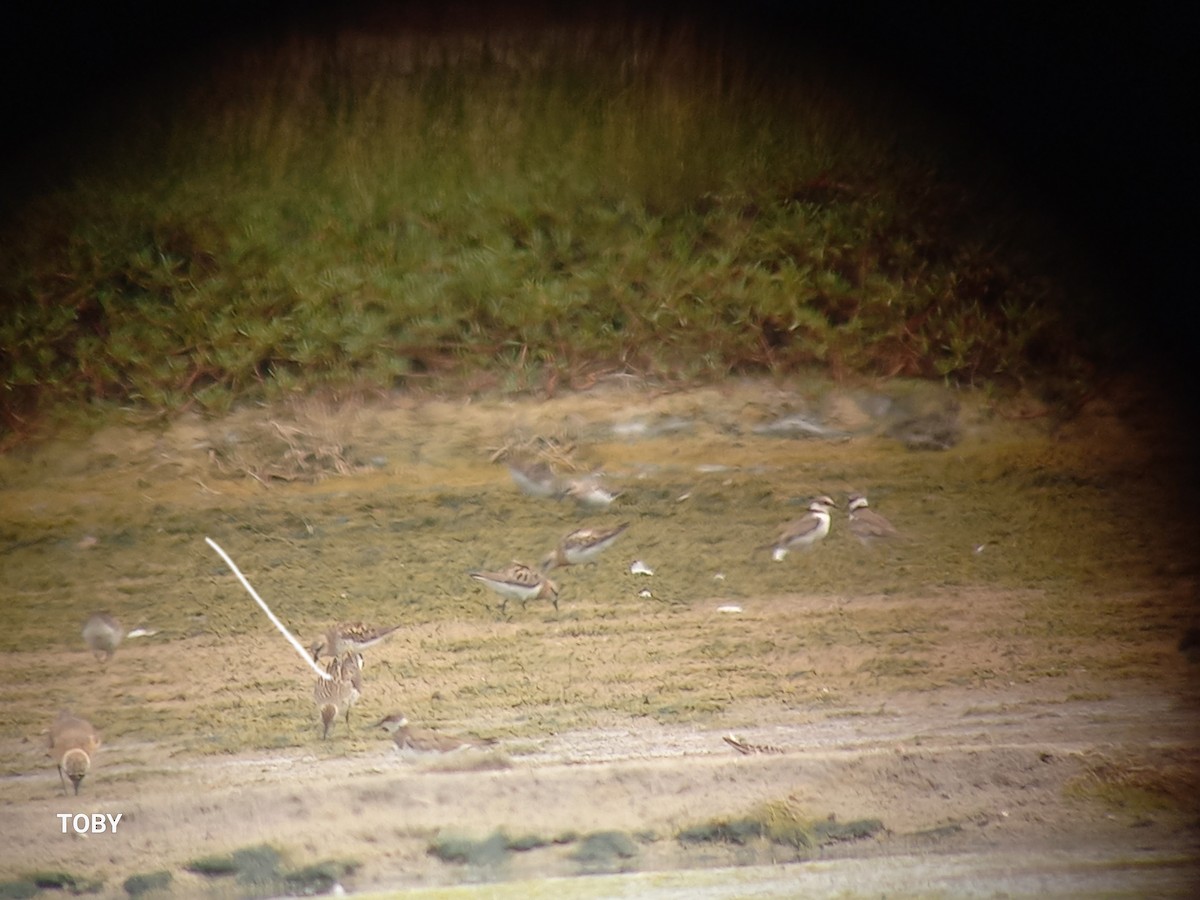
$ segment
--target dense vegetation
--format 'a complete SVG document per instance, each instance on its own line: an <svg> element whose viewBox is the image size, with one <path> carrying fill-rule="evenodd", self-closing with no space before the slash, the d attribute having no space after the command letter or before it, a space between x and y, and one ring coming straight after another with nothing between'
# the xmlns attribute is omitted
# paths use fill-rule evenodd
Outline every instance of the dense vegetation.
<svg viewBox="0 0 1200 900"><path fill-rule="evenodd" d="M21 432L38 411L115 403L166 413L189 405L217 412L242 399L269 399L322 388L378 390L480 377L507 388L582 381L603 370L700 379L735 372L783 373L815 365L842 374L927 376L974 384L1052 383L1061 396L1084 379L1083 357L1064 316L1072 288L1062 246L965 145L877 86L844 82L821 63L746 52L732 36L633 22L620 27L539 28L482 36L345 29L234 48L106 113L108 134L57 185L11 215L0 238L0 298L9 312L0 324L0 414L7 430Z"/></svg>

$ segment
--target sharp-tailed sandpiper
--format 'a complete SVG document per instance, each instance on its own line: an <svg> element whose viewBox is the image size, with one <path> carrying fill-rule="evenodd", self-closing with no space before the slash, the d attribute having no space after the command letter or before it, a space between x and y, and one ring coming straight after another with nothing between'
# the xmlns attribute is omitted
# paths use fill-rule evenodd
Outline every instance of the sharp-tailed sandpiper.
<svg viewBox="0 0 1200 900"><path fill-rule="evenodd" d="M333 625L310 648L314 660L319 660L323 655L338 658L350 653L360 653L378 644L400 628L400 624L382 628L368 625L362 622L348 622Z"/></svg>
<svg viewBox="0 0 1200 900"><path fill-rule="evenodd" d="M107 612L95 612L85 621L82 631L83 638L98 660L110 661L125 636L125 631L118 619Z"/></svg>
<svg viewBox="0 0 1200 900"><path fill-rule="evenodd" d="M593 561L602 552L614 543L617 538L629 527L627 522L615 526L601 528L585 527L573 531L562 539L556 548L547 555L541 565L542 572L547 572L556 567L581 564Z"/></svg>
<svg viewBox="0 0 1200 900"><path fill-rule="evenodd" d="M612 504L615 499L620 496L622 492L614 493L604 487L597 476L589 476L569 481L565 493L582 506L590 508L605 508Z"/></svg>
<svg viewBox="0 0 1200 900"><path fill-rule="evenodd" d="M519 599L523 606L531 599L550 599L558 611L558 588L556 584L539 572L522 563L515 562L503 571L479 571L467 573L474 579L485 585L502 597L501 614L505 613L508 599Z"/></svg>
<svg viewBox="0 0 1200 900"><path fill-rule="evenodd" d="M80 783L90 769L91 757L101 745L100 735L89 721L62 710L51 726L49 734L50 754L56 762L65 794L67 778L71 780L76 796L79 791Z"/></svg>
<svg viewBox="0 0 1200 900"><path fill-rule="evenodd" d="M511 460L507 463L507 467L514 482L523 493L538 498L556 498L561 496L562 488L558 477L547 463L541 461L520 458Z"/></svg>
<svg viewBox="0 0 1200 900"><path fill-rule="evenodd" d="M340 658L334 657L326 666L326 671L331 677L327 679L318 679L314 688L313 697L320 714L323 728L322 737L327 738L329 729L339 714L344 714L346 725L348 730L350 709L360 696L362 659L361 654L351 652Z"/></svg>

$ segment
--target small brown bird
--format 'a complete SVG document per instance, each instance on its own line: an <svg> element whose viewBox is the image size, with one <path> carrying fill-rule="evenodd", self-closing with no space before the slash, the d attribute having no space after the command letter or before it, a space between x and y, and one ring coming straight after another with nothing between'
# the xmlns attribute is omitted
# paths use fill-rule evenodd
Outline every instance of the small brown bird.
<svg viewBox="0 0 1200 900"><path fill-rule="evenodd" d="M541 565L541 571L547 572L556 567L581 564L593 561L602 552L614 543L619 536L630 526L626 522L612 527L602 528L586 527L577 529L564 537L556 548L545 557Z"/></svg>
<svg viewBox="0 0 1200 900"><path fill-rule="evenodd" d="M94 612L85 622L82 632L83 638L98 660L110 661L125 636L125 631L118 619L107 612Z"/></svg>
<svg viewBox="0 0 1200 900"><path fill-rule="evenodd" d="M772 547L774 561L783 561L790 551L800 549L809 549L828 535L831 523L830 508L836 508L836 504L830 497L822 495L809 502L807 515L786 524Z"/></svg>
<svg viewBox="0 0 1200 900"><path fill-rule="evenodd" d="M501 571L494 572L480 571L467 573L474 579L485 585L502 597L501 614L505 613L508 599L519 599L523 607L530 599L550 599L558 611L558 586L539 572L522 563L514 562L511 566Z"/></svg>
<svg viewBox="0 0 1200 900"><path fill-rule="evenodd" d="M880 541L901 538L900 532L882 515L869 508L867 497L860 494L851 494L848 499L849 531L865 546L870 546Z"/></svg>
<svg viewBox="0 0 1200 900"><path fill-rule="evenodd" d="M381 719L377 726L390 734L401 754L407 756L417 756L443 754L470 749L485 749L497 743L493 740L460 739L429 730L411 727L404 713L395 713Z"/></svg>
<svg viewBox="0 0 1200 900"><path fill-rule="evenodd" d="M740 753L744 755L767 754L782 754L786 751L782 749L771 745L758 745L749 743L742 740L735 735L731 734L723 737L724 741Z"/></svg>
<svg viewBox="0 0 1200 900"><path fill-rule="evenodd" d="M313 697L320 713L323 727L322 738L327 739L329 729L340 713L344 713L347 729L349 728L349 717L351 708L360 696L362 659L361 654L349 653L341 658L334 657L326 666L326 672L330 675L329 679L318 679L313 691Z"/></svg>
<svg viewBox="0 0 1200 900"><path fill-rule="evenodd" d="M349 653L360 653L380 643L398 629L400 625L380 628L368 625L360 621L339 623L331 626L310 648L314 661L318 660L323 656L339 658Z"/></svg>
<svg viewBox="0 0 1200 900"><path fill-rule="evenodd" d="M614 502L623 492L614 493L605 488L597 476L587 476L571 480L567 483L565 494L573 499L582 507L595 509L606 508Z"/></svg>
<svg viewBox="0 0 1200 900"><path fill-rule="evenodd" d="M49 753L56 762L65 794L67 777L72 782L75 795L79 792L80 783L90 769L91 757L101 745L101 737L91 723L64 710L60 712L50 729L49 736Z"/></svg>
<svg viewBox="0 0 1200 900"><path fill-rule="evenodd" d="M562 489L558 477L550 466L543 461L519 458L507 462L507 467L514 482L523 493L538 498L559 498L562 494Z"/></svg>

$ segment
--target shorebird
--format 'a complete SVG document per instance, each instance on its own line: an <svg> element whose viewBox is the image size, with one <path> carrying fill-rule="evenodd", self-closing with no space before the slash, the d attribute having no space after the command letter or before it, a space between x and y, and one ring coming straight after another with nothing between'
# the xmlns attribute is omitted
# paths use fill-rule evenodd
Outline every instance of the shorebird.
<svg viewBox="0 0 1200 900"><path fill-rule="evenodd" d="M593 561L602 552L614 543L617 538L627 529L629 523L625 522L615 526L606 528L584 527L571 532L562 539L556 548L547 555L541 563L541 571L547 572L556 567L581 564Z"/></svg>
<svg viewBox="0 0 1200 900"><path fill-rule="evenodd" d="M535 460L515 459L507 462L507 467L514 482L521 491L528 495L539 498L552 498L561 496L562 492L558 477L547 463Z"/></svg>
<svg viewBox="0 0 1200 900"><path fill-rule="evenodd" d="M65 794L67 777L72 782L75 795L79 792L80 783L90 768L91 757L101 745L100 735L88 720L73 715L64 710L60 712L50 729L49 736L50 755L55 759Z"/></svg>
<svg viewBox="0 0 1200 900"><path fill-rule="evenodd" d="M848 499L849 531L865 546L869 546L879 541L901 537L900 532L882 515L869 508L867 498L860 494L851 494Z"/></svg>
<svg viewBox="0 0 1200 900"><path fill-rule="evenodd" d="M344 713L346 724L348 730L350 710L360 695L362 656L357 653L348 653L342 658L334 657L325 668L331 679L318 679L314 688L313 697L320 713L323 727L322 738L326 739L331 725L340 713Z"/></svg>
<svg viewBox="0 0 1200 900"><path fill-rule="evenodd" d="M444 754L469 749L484 749L495 744L495 740L462 739L425 729L412 728L403 713L394 713L383 718L376 726L389 733L402 755L409 756Z"/></svg>
<svg viewBox="0 0 1200 900"><path fill-rule="evenodd" d="M569 482L565 492L582 506L593 508L607 508L621 493L613 493L604 488L598 478L594 476L588 476L583 478L575 479Z"/></svg>
<svg viewBox="0 0 1200 900"><path fill-rule="evenodd" d="M781 754L785 752L783 749L770 745L759 745L750 743L742 740L735 735L731 734L723 737L724 741L740 753L744 755L767 754Z"/></svg>
<svg viewBox="0 0 1200 900"><path fill-rule="evenodd" d="M319 660L321 656L342 657L349 653L359 653L378 644L398 629L399 625L381 628L368 625L362 622L350 622L334 624L309 648L314 660Z"/></svg>
<svg viewBox="0 0 1200 900"><path fill-rule="evenodd" d="M558 587L553 581L528 566L518 562L515 562L506 569L494 572L479 571L467 573L474 579L487 586L502 597L501 614L505 613L508 600L513 599L521 600L523 607L530 599L550 599L558 611Z"/></svg>
<svg viewBox="0 0 1200 900"><path fill-rule="evenodd" d="M786 525L773 546L773 560L782 561L791 550L811 548L817 542L826 537L830 529L831 519L829 510L836 507L836 503L829 497L823 495L812 500L808 506L809 512L804 516Z"/></svg>
<svg viewBox="0 0 1200 900"><path fill-rule="evenodd" d="M82 631L83 638L98 660L109 661L126 635L120 621L107 612L95 612L85 621Z"/></svg>

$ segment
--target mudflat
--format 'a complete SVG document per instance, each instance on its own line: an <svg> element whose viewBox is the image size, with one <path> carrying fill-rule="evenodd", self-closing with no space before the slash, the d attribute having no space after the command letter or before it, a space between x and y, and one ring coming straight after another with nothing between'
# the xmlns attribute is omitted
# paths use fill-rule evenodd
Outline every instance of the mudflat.
<svg viewBox="0 0 1200 900"><path fill-rule="evenodd" d="M1186 454L1144 404L1113 395L1061 424L1031 401L997 401L920 385L742 381L680 390L620 380L554 398L398 397L241 410L221 419L120 426L12 451L0 460L0 536L6 596L0 619L0 877L13 881L51 872L120 896L128 879L170 873L165 891L265 894L337 883L350 890L518 884L520 895L591 891L598 881L545 879L621 872L710 875L677 895L712 896L750 876L766 892L915 893L1189 893L1195 886L1200 768L1196 721L1200 666L1178 648L1197 623L1195 549L1166 514ZM361 700L322 740L311 671L203 539L226 549L277 616L307 646L338 620L402 627L366 654ZM555 569L560 610L541 600L507 605L466 573L538 561L571 529L628 522L630 528L592 563ZM63 707L89 718L104 737L78 797L64 796L44 734ZM618 497L606 509L522 493L504 466L512 458L539 458L564 479L597 474ZM376 721L400 710L417 726L496 741L491 749L404 759ZM821 493L838 501L828 538L774 562L770 544ZM857 491L904 536L864 548L847 528L845 497ZM108 663L94 657L80 631L96 609L148 633L126 638ZM122 815L116 832L64 833L59 813ZM954 436L942 450L910 440L922 422ZM261 879L219 861L269 857ZM638 895L676 896L666 881L637 886ZM761 750L743 756L725 735ZM1039 880L1011 881L1022 865Z"/></svg>

